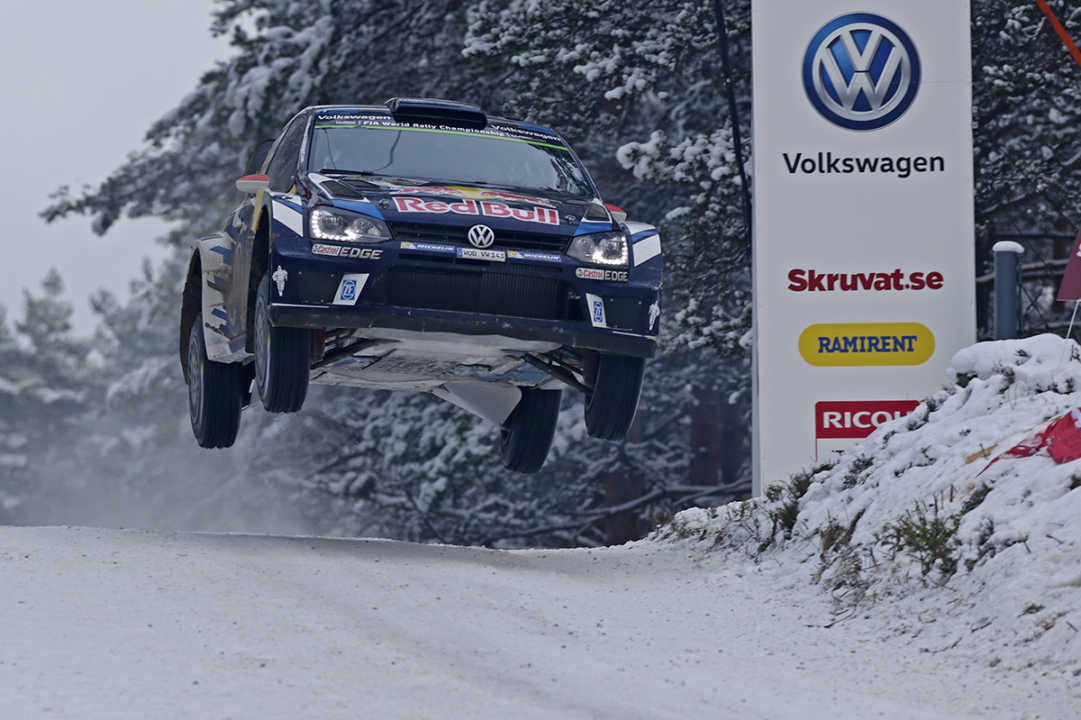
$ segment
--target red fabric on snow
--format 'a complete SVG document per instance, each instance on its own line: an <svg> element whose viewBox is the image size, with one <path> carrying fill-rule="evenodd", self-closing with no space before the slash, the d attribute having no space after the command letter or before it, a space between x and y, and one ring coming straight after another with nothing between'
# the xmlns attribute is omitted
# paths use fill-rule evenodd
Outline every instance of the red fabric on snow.
<svg viewBox="0 0 1081 720"><path fill-rule="evenodd" d="M1075 409L1058 420L1045 431L1051 457L1060 464L1081 458L1081 409Z"/></svg>
<svg viewBox="0 0 1081 720"><path fill-rule="evenodd" d="M1017 458L1035 455L1046 447L1051 457L1060 464L1081 458L1081 408L1076 408L1052 422L1046 429L1026 439L997 456L976 476L981 475L999 460L1005 457Z"/></svg>

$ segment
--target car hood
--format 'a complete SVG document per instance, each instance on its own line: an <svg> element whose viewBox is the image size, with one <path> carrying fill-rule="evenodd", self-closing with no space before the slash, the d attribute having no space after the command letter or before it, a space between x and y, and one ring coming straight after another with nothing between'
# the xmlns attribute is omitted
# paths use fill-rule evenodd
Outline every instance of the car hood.
<svg viewBox="0 0 1081 720"><path fill-rule="evenodd" d="M498 230L564 236L614 229L611 222L584 221L584 217L593 201L559 195L476 186L366 179L362 182L332 181L333 204L341 208L375 214L392 224L407 223L462 227L483 224Z"/></svg>

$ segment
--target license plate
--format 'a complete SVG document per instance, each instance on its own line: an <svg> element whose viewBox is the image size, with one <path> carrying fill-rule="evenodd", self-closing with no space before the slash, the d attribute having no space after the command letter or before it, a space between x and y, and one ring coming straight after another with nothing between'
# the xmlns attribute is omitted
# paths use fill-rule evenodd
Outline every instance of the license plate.
<svg viewBox="0 0 1081 720"><path fill-rule="evenodd" d="M480 260L492 262L506 262L506 251L458 247L457 252L457 258Z"/></svg>

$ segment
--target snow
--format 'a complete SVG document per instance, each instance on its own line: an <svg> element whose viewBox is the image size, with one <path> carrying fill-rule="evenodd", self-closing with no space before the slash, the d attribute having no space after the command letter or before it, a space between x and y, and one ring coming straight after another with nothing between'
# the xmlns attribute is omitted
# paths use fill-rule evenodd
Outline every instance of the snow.
<svg viewBox="0 0 1081 720"><path fill-rule="evenodd" d="M1081 347L1053 336L975 345L954 356L949 382L908 416L887 424L845 454L755 501L686 511L646 540L619 548L558 551L498 551L365 540L140 532L52 527L0 527L0 689L5 717L445 717L837 718L1074 718L1081 696L1081 460L1057 466L1048 455L987 461L1081 403ZM443 474L431 473L411 500L426 508L433 495L454 489ZM371 456L362 454L342 482L365 483ZM466 455L458 465L469 473L476 463ZM504 509L470 505L475 515ZM19 498L0 499L12 511ZM423 433L411 442L437 442Z"/></svg>
<svg viewBox="0 0 1081 720"><path fill-rule="evenodd" d="M154 533L110 530L0 527L0 690L8 717L212 718L454 717L798 718L804 720L844 718L1066 718L1076 700L1062 684L1031 670L1002 671L922 652L915 645L890 641L876 626L828 625L829 601L774 563L733 563L660 541L602 550L506 552L377 541Z"/></svg>
<svg viewBox="0 0 1081 720"><path fill-rule="evenodd" d="M891 646L914 647L959 666L1000 670L1004 681L1011 672L1036 672L1051 685L1081 698L1081 460L1057 465L1045 452L1028 458L1004 458L987 468L990 459L1046 426L1047 422L1081 405L1081 347L1046 334L1024 340L980 344L958 352L951 362L956 382L929 397L910 415L887 424L840 458L812 471L789 489L770 492L766 498L711 510L698 509L682 513L657 536L690 545L695 551L768 568L793 579L800 592L816 582L820 594L833 600L833 614L852 633L873 632ZM937 544L912 533L941 531ZM1064 709L1048 717L1071 717Z"/></svg>

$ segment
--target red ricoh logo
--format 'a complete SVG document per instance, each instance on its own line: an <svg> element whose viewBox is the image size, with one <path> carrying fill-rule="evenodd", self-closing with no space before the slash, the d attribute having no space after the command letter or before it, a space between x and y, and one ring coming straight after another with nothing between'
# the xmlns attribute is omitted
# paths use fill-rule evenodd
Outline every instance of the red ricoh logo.
<svg viewBox="0 0 1081 720"><path fill-rule="evenodd" d="M922 271L906 272L898 268L890 272L866 272L854 273L820 272L814 269L805 269L799 268L790 270L788 274L788 290L795 292L872 292L939 290L944 286L943 273L936 271Z"/></svg>
<svg viewBox="0 0 1081 720"><path fill-rule="evenodd" d="M830 402L823 401L815 404L815 425L816 439L861 439L870 435L878 426L908 414L920 404L916 401L864 401Z"/></svg>

